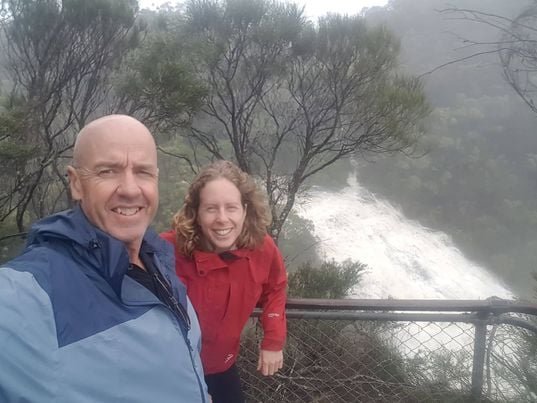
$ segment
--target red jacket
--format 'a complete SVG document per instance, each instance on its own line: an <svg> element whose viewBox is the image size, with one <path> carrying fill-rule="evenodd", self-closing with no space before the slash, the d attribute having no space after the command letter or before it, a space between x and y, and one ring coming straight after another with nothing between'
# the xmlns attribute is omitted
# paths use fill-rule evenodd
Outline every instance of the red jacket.
<svg viewBox="0 0 537 403"><path fill-rule="evenodd" d="M235 362L239 351L241 333L250 315L258 302L264 307L261 321L265 336L261 344L262 349L276 351L282 350L285 343L286 333L285 309L287 277L281 254L271 237L266 235L262 246L254 250L242 249L230 251L220 255L210 252L194 251L192 259L181 254L176 244L175 231L169 231L161 234L162 237L175 245L176 265L176 272L187 288L187 293L198 315L202 333L202 344L201 357L206 375L225 371Z"/></svg>

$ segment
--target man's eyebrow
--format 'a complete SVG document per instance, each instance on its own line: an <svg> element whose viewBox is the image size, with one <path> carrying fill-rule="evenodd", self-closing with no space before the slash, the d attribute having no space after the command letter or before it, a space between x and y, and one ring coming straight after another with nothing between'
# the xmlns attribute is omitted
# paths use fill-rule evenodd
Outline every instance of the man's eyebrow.
<svg viewBox="0 0 537 403"><path fill-rule="evenodd" d="M118 162L110 161L98 161L95 165L95 167L117 167L122 166L122 164Z"/></svg>
<svg viewBox="0 0 537 403"><path fill-rule="evenodd" d="M125 164L120 162L108 161L99 161L101 162L97 162L94 166L94 169L107 168L118 168L122 169L125 168ZM157 166L153 164L137 163L132 167L135 169L157 170Z"/></svg>
<svg viewBox="0 0 537 403"><path fill-rule="evenodd" d="M134 169L139 169L152 171L150 170L157 170L158 168L156 165L152 164L136 163L138 164L134 164Z"/></svg>

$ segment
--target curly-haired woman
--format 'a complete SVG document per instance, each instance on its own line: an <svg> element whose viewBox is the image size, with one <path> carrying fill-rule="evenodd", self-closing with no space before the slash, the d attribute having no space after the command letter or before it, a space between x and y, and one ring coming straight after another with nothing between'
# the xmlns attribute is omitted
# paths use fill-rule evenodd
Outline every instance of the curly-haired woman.
<svg viewBox="0 0 537 403"><path fill-rule="evenodd" d="M243 402L239 376L235 364L239 350L241 333L256 304L263 306L261 321L265 335L260 346L258 369L263 375L272 375L282 367L286 328L285 310L287 275L281 254L271 237L267 233L267 227L270 223L270 215L267 204L252 178L231 162L219 160L203 168L190 185L182 207L174 217L172 230L160 235L175 245L176 263L176 272L187 287L187 292L197 312L202 331L202 346L201 355L207 384L214 403L227 402Z"/></svg>

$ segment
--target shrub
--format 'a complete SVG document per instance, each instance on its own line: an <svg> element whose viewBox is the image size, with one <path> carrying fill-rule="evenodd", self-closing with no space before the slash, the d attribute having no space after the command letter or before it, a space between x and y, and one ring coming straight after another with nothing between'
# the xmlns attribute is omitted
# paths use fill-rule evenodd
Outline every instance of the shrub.
<svg viewBox="0 0 537 403"><path fill-rule="evenodd" d="M362 273L368 267L364 264L349 260L339 263L334 260L324 262L318 267L314 267L309 263L305 263L299 266L297 270L290 274L288 280L288 294L290 297L303 298L314 298L335 299L347 297L351 290L359 283Z"/></svg>

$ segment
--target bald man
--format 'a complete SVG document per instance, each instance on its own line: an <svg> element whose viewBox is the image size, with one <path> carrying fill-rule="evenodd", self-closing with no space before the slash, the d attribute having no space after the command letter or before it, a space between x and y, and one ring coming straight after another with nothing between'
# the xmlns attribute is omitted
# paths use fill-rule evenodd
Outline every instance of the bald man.
<svg viewBox="0 0 537 403"><path fill-rule="evenodd" d="M0 268L0 402L141 402L208 402L199 354L200 334L198 322L184 288L175 275L172 247L148 228L158 208L158 175L156 146L150 131L134 118L122 115L112 115L95 120L82 129L76 139L72 165L67 169L72 197L78 203L75 208L43 219L33 226L23 253Z"/></svg>

